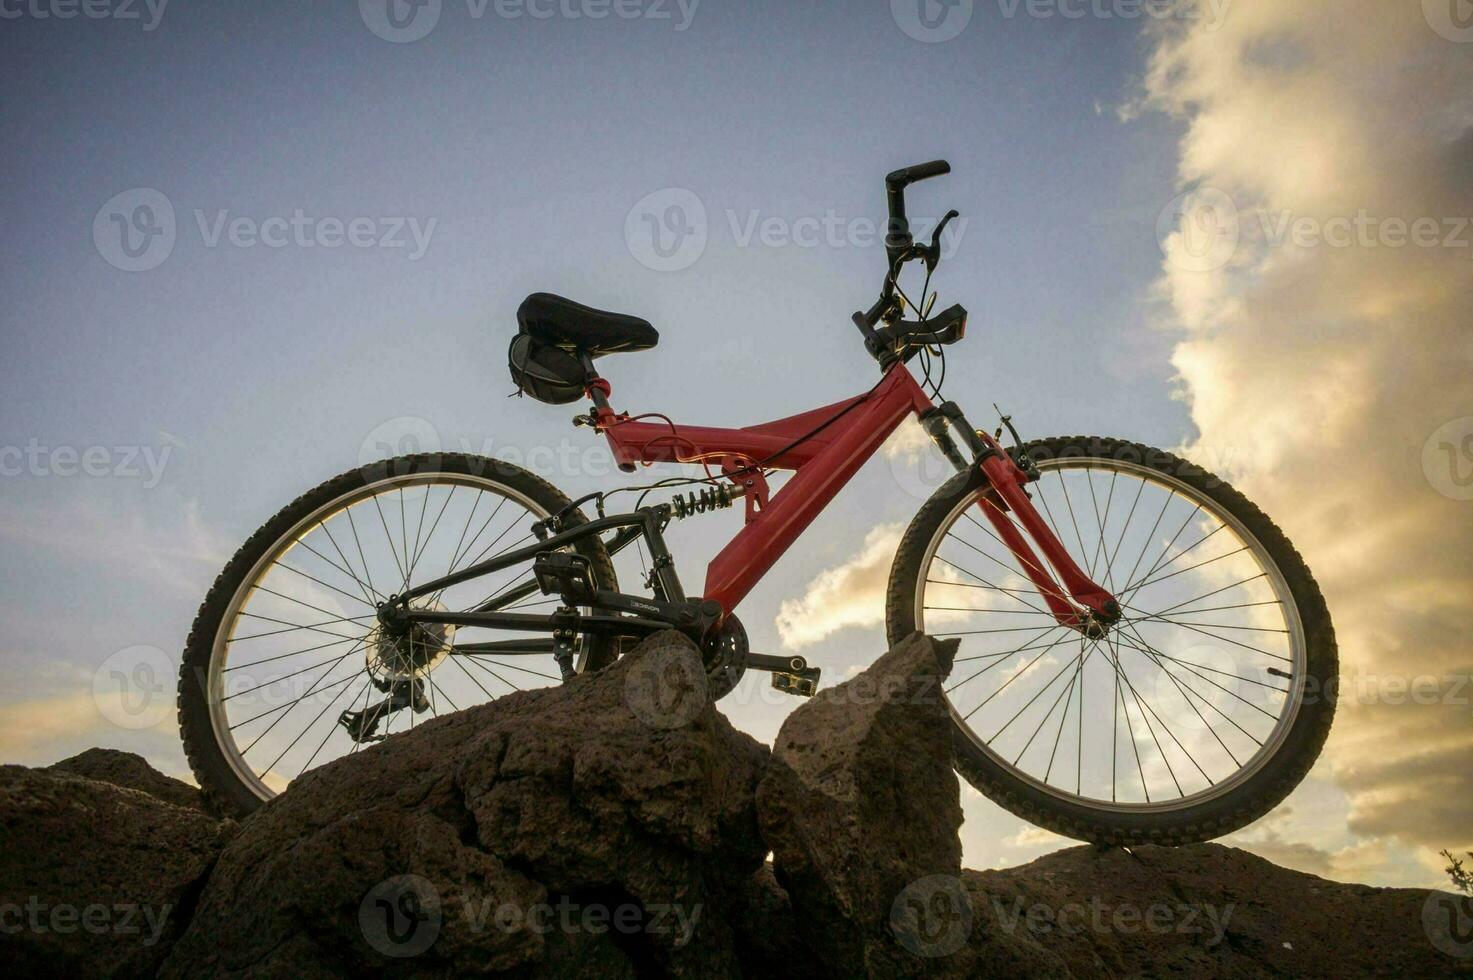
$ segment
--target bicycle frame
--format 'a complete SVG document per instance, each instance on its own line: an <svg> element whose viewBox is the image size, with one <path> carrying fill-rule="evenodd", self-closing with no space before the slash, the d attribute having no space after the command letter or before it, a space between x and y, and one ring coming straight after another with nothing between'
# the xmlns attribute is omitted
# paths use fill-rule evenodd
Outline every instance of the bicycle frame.
<svg viewBox="0 0 1473 980"><path fill-rule="evenodd" d="M731 611L906 418L935 412L937 407L902 361L890 365L874 391L786 418L737 430L634 421L607 408L608 383L598 379L596 427L606 435L617 462L627 470L638 462L696 462L718 457L733 483L748 482L747 524L709 564L703 596ZM1093 614L1113 620L1113 596L1086 577L1034 509L1022 487L1029 478L987 433L978 433L987 450L980 464L995 488L983 512L1061 623L1077 626L1085 616L1067 601L1066 594ZM793 470L795 475L769 500L756 461L768 467ZM1005 512L1012 510L1062 579L1064 589L1055 581ZM801 437L829 419L832 424L798 443Z"/></svg>
<svg viewBox="0 0 1473 980"><path fill-rule="evenodd" d="M701 601L717 621L732 611L909 414L926 421L944 415L961 433L977 459L968 464L931 424L926 427L958 467L979 465L991 486L980 508L999 538L1015 557L1059 623L1084 630L1092 619L1113 623L1119 612L1113 596L1086 576L1034 509L1024 488L1030 478L988 433L972 430L952 403L936 406L902 361L893 362L872 391L782 419L743 428L721 428L648 422L614 411L607 402L612 387L601 377L590 382L588 393L594 402L593 425L607 438L619 467L628 471L643 463L719 464L724 477L741 488L746 499L746 524L709 564ZM634 514L602 518L561 531L533 545L493 558L408 590L400 599L411 600L476 577L498 571L591 535L620 528L626 542L642 533L651 546L665 601L652 604L610 592L597 595L605 605L627 613L665 614L685 600L659 535L660 522L648 508ZM537 590L536 583L525 583L484 607L460 614L406 608L404 620L519 629L569 629L571 615L547 616L497 611L502 607ZM621 621L645 631L661 625L653 620L582 615L592 625L607 629ZM763 468L792 470L794 474L778 492L769 496ZM1043 552L1042 561L1027 538Z"/></svg>

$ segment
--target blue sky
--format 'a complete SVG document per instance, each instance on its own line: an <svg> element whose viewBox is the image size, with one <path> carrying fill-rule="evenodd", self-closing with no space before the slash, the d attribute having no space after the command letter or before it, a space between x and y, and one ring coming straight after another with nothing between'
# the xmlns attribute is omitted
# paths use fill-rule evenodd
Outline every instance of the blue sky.
<svg viewBox="0 0 1473 980"><path fill-rule="evenodd" d="M430 33L406 44L378 37L356 3L214 3L173 0L151 30L140 20L23 16L0 23L5 167L0 444L43 462L0 477L0 661L12 678L5 699L63 704L115 652L142 644L177 655L198 602L234 546L294 495L362 461L366 443L429 430L440 445L524 459L571 495L635 479L609 473L607 453L561 409L510 398L504 355L521 297L540 289L651 319L663 336L658 350L604 361L619 407L719 425L746 424L807 409L868 388L875 375L847 316L872 301L883 270L882 250L856 233L799 245L782 237L806 219L850 228L883 218L882 175L898 166L945 156L954 171L911 192L913 216L962 211L937 288L972 311L966 343L952 349L946 391L984 421L995 399L1028 435L1091 430L1173 447L1195 436L1187 403L1173 396L1172 338L1162 326L1160 214L1179 189L1180 117L1116 111L1137 99L1153 43L1139 19L1007 16L1011 5L979 2L961 35L939 44L909 37L887 3L632 3L640 18L536 17L446 0ZM871 527L908 520L922 499L888 459L876 458L739 610L757 649L778 650L777 606L857 550ZM693 194L706 213L704 250L677 271L651 269L626 231L637 203L671 191ZM117 195L127 214L147 188L173 208L173 247L155 267L133 272L93 235ZM163 769L183 771L170 729L99 734L81 721L6 740L13 761L46 762L101 739L145 751ZM1058 843L1025 838L1022 824L971 795L965 837L972 866L1029 857ZM737 522L728 514L680 526L671 537L688 587ZM880 652L881 629L856 626L804 651L833 678ZM739 693L727 708L740 726L769 741L791 704ZM311 245L259 241L295 221ZM768 243L741 230L772 218L780 234ZM94 446L95 476L66 463ZM357 222L362 243L327 246Z"/></svg>

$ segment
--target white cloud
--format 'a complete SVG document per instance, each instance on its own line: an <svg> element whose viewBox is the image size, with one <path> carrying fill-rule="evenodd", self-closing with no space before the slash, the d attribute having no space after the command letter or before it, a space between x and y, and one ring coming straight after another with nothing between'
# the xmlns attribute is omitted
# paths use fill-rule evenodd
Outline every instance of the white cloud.
<svg viewBox="0 0 1473 980"><path fill-rule="evenodd" d="M1432 848L1473 843L1467 808L1473 797L1473 714L1465 704L1416 704L1388 695L1385 684L1420 675L1467 675L1473 662L1467 623L1473 615L1473 504L1438 494L1421 464L1423 445L1441 424L1473 413L1472 247L1463 246L1391 244L1381 236L1426 217L1446 234L1473 211L1473 57L1428 29L1418 3L1316 1L1277 4L1238 2L1215 34L1193 29L1159 34L1146 82L1146 105L1167 110L1185 122L1179 171L1181 187L1209 186L1231 197L1241 223L1241 241L1229 262L1203 272L1167 256L1159 287L1182 334L1173 357L1199 436L1185 451L1211 445L1233 460L1231 479L1284 527L1313 568L1334 614L1346 692L1327 753L1330 771L1350 797L1349 828L1364 839L1334 852L1309 847L1300 857L1326 872L1361 870L1385 855L1384 836ZM1323 230L1365 214L1371 235L1345 246L1274 240L1285 218ZM1289 852L1296 844L1265 839L1257 846ZM1167 188L1163 204L1182 188Z"/></svg>
<svg viewBox="0 0 1473 980"><path fill-rule="evenodd" d="M877 526L867 534L859 551L853 558L816 576L800 599L782 601L775 623L782 641L788 648L800 648L817 642L840 629L853 626L872 627L884 623L885 595L891 563L904 528L900 523Z"/></svg>

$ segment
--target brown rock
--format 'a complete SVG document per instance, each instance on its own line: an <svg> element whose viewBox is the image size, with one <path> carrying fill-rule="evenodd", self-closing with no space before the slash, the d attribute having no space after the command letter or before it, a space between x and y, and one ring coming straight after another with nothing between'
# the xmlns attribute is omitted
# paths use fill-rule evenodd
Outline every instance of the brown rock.
<svg viewBox="0 0 1473 980"><path fill-rule="evenodd" d="M528 976L669 974L696 976L739 976L730 922L741 900L742 883L761 865L765 850L757 831L753 791L769 756L766 748L733 729L705 698L704 673L695 647L677 634L662 632L605 671L553 688L518 693L429 723L313 771L245 822L242 833L223 854L191 925L166 964L165 976L443 975L513 970Z"/></svg>
<svg viewBox="0 0 1473 980"><path fill-rule="evenodd" d="M941 690L957 645L916 634L903 641L856 678L822 692L790 715L779 733L771 764L758 790L758 808L764 837L772 850L775 876L791 897L800 934L834 976L903 976L954 972L964 969L967 907L960 879L960 795L953 767L951 722ZM917 921L939 904L950 909L951 918L940 924Z"/></svg>
<svg viewBox="0 0 1473 980"><path fill-rule="evenodd" d="M194 808L165 802L148 793L57 771L5 766L0 767L0 909L4 909L6 967L16 975L114 977L151 976L184 926L204 878L236 824L217 821Z"/></svg>
<svg viewBox="0 0 1473 980"><path fill-rule="evenodd" d="M162 774L155 770L139 755L114 749L93 748L47 767L49 771L62 772L141 791L173 805L205 810L203 796L199 789L182 781Z"/></svg>
<svg viewBox="0 0 1473 980"><path fill-rule="evenodd" d="M1016 976L1265 978L1270 977L1473 977L1473 956L1458 958L1438 949L1422 925L1428 891L1343 884L1281 868L1244 851L1211 843L1172 848L1145 846L1129 849L1078 846L1050 854L1020 868L964 873L975 915L973 945L979 956L979 974ZM1046 954L1058 964L1036 972Z"/></svg>

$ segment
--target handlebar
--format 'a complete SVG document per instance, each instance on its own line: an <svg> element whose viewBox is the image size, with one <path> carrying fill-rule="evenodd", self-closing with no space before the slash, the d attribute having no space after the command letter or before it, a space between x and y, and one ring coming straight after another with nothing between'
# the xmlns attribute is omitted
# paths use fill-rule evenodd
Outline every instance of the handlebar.
<svg viewBox="0 0 1473 980"><path fill-rule="evenodd" d="M917 246L910 231L904 196L905 188L915 182L950 173L950 164L944 160L935 160L891 171L885 178L889 210L889 218L885 243L890 270L879 298L867 311L854 313L852 320L865 339L866 348L885 366L896 358L895 345L949 343L959 340L965 328L965 310L957 306L932 319L915 322L903 321L877 331L876 326L882 319L888 323L899 320L902 301L897 297L895 281L900 264L911 259L921 259L931 272L939 261L941 234L945 227L958 213L953 209L938 223L931 244Z"/></svg>
<svg viewBox="0 0 1473 980"><path fill-rule="evenodd" d="M885 242L890 263L892 268L913 243L906 212L904 193L906 187L914 182L950 173L950 164L944 160L935 160L891 171L885 179L889 209L888 229Z"/></svg>

